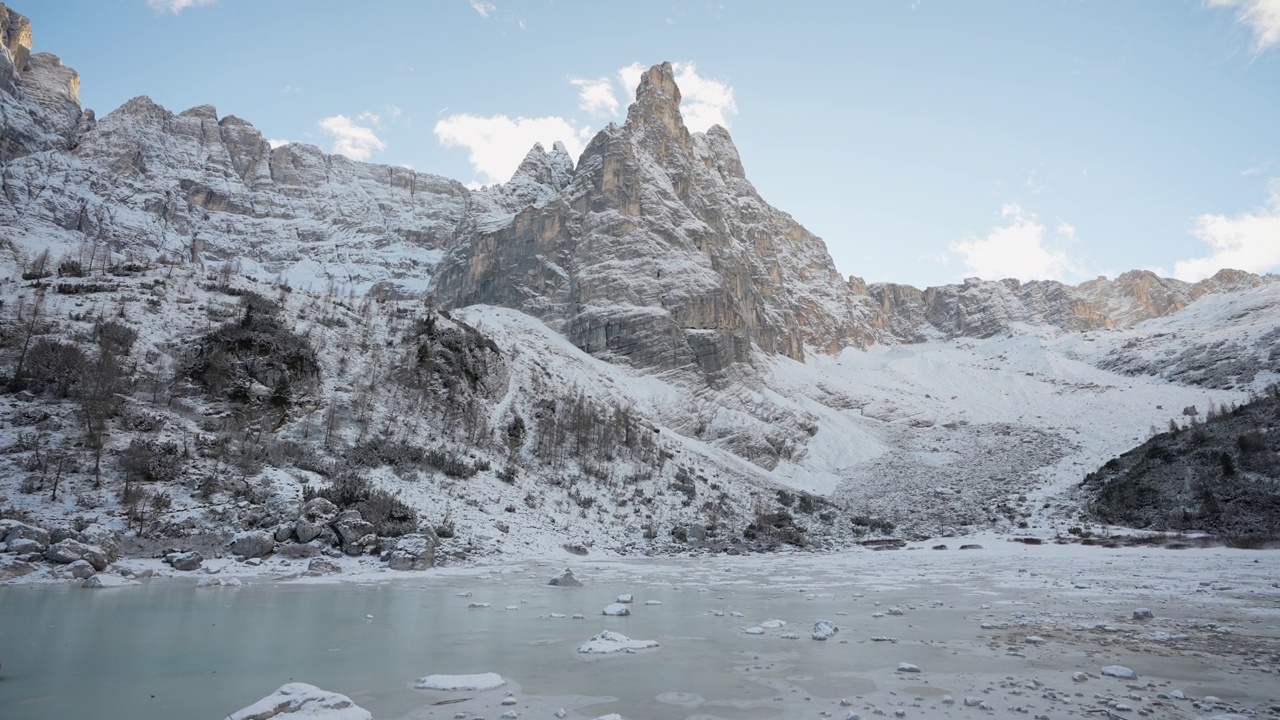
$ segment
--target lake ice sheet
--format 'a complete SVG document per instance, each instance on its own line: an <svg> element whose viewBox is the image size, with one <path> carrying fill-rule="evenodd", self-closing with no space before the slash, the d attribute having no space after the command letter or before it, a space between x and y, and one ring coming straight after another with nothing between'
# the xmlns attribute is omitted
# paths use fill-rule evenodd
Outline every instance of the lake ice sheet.
<svg viewBox="0 0 1280 720"><path fill-rule="evenodd" d="M521 717L546 716L563 704L571 717L591 718L615 712L627 718L760 718L907 712L907 717L962 717L965 707L942 698L980 696L1001 712L1021 707L1033 714L1080 715L1100 697L1141 709L1165 703L1194 714L1190 701L1158 697L1178 689L1191 697L1215 696L1217 710L1265 710L1280 699L1274 658L1280 657L1278 553L1029 548L986 553L858 552L838 555L585 562L573 569L584 588L547 587L551 563L446 571L407 580L388 575L328 585L254 581L239 587L195 587L194 581L154 580L135 587L90 591L68 586L0 587L0 706L6 719L225 717L294 680L346 695L378 718L451 718L459 710L495 718L505 693L513 693ZM485 692L445 693L413 689L423 675L500 673L511 685ZM661 643L640 653L582 654L576 648L604 629ZM841 630L825 643L794 632L821 618L835 619ZM630 617L605 617L598 610L626 591L638 600ZM1101 675L1110 664L1134 669L1137 681ZM1156 617L1139 622L1132 618L1134 607L1150 607ZM433 707L430 703L461 697L470 702ZM765 631L760 635L743 634L744 621ZM900 662L919 667L920 673L897 672ZM476 600L492 607L468 609Z"/></svg>

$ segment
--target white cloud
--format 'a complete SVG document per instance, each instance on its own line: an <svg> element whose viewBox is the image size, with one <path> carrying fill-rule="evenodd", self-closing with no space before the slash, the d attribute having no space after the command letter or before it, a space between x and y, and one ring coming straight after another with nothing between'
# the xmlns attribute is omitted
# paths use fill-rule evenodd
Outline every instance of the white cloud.
<svg viewBox="0 0 1280 720"><path fill-rule="evenodd" d="M487 18L496 10L496 6L492 3L485 0L468 0L471 7L482 17Z"/></svg>
<svg viewBox="0 0 1280 720"><path fill-rule="evenodd" d="M464 113L444 117L436 123L434 131L443 147L467 147L469 161L484 183L506 182L518 167L520 162L534 144L540 142L547 150L557 141L563 142L571 155L576 156L580 153L590 132L589 128L576 126L565 118L554 116L535 118L510 118L504 115L484 117Z"/></svg>
<svg viewBox="0 0 1280 720"><path fill-rule="evenodd" d="M1255 55L1260 54L1272 47L1280 45L1280 0L1205 0L1206 7L1224 7L1234 9L1237 23L1249 26L1254 36L1252 49Z"/></svg>
<svg viewBox="0 0 1280 720"><path fill-rule="evenodd" d="M147 4L154 10L158 12L168 11L176 15L186 8L212 4L216 0L147 0Z"/></svg>
<svg viewBox="0 0 1280 720"><path fill-rule="evenodd" d="M737 113L734 89L726 83L698 75L694 62L676 62L672 64L677 85L681 93L681 114L688 129L692 132L704 132L714 124L729 128L728 117ZM628 98L632 98L640 82L640 76L649 68L639 63L634 63L617 70L617 76Z"/></svg>
<svg viewBox="0 0 1280 720"><path fill-rule="evenodd" d="M619 111L619 104L608 76L594 79L570 78L571 83L579 88L579 108L593 116L616 116Z"/></svg>
<svg viewBox="0 0 1280 720"><path fill-rule="evenodd" d="M1174 276L1180 279L1193 281L1209 277L1221 269L1229 268L1259 273L1280 271L1280 179L1272 179L1269 201L1261 208L1232 217L1209 214L1199 216L1191 233L1211 248L1209 256L1176 262Z"/></svg>
<svg viewBox="0 0 1280 720"><path fill-rule="evenodd" d="M1065 251L1052 246L1073 242L1076 228L1060 220L1051 234L1036 215L1025 211L1016 204L1002 206L1001 215L1006 224L995 227L983 238L968 236L964 241L951 243L949 247L951 254L960 256L969 270L979 277L989 280L1015 278L1020 280L1067 279L1080 273Z"/></svg>
<svg viewBox="0 0 1280 720"><path fill-rule="evenodd" d="M364 161L369 159L375 151L384 151L386 146L370 127L359 125L344 115L339 114L319 120L318 124L322 130L333 136L332 152L343 155L353 160Z"/></svg>

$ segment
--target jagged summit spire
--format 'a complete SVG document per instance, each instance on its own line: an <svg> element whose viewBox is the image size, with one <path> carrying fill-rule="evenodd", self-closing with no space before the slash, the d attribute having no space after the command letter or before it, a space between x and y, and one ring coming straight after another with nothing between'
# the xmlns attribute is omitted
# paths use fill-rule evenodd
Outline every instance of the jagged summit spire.
<svg viewBox="0 0 1280 720"><path fill-rule="evenodd" d="M628 108L627 125L634 128L655 126L662 128L666 135L689 135L679 110L681 94L675 80L673 67L669 61L653 66L641 76L640 83L636 91L636 100Z"/></svg>

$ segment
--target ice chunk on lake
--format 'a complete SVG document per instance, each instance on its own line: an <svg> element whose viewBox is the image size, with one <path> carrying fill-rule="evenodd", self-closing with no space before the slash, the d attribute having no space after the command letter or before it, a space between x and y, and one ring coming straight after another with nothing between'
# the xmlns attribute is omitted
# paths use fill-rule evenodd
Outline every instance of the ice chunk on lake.
<svg viewBox="0 0 1280 720"><path fill-rule="evenodd" d="M347 696L326 691L305 683L295 682L283 685L273 693L255 703L228 716L228 720L263 720L294 717L321 718L325 720L372 720L372 714L352 702Z"/></svg>
<svg viewBox="0 0 1280 720"><path fill-rule="evenodd" d="M624 604L618 603L614 603L607 606L603 609L602 614L608 616L625 616L630 615L630 609Z"/></svg>
<svg viewBox="0 0 1280 720"><path fill-rule="evenodd" d="M833 622L821 619L815 622L812 635L813 640L824 641L828 639L838 631L838 626Z"/></svg>
<svg viewBox="0 0 1280 720"><path fill-rule="evenodd" d="M633 602L633 594L621 594L617 596L615 603L629 604Z"/></svg>
<svg viewBox="0 0 1280 720"><path fill-rule="evenodd" d="M767 629L779 629L783 627L787 624L786 621L775 619L769 619L760 623L760 627Z"/></svg>
<svg viewBox="0 0 1280 720"><path fill-rule="evenodd" d="M419 678L415 685L417 689L446 691L479 691L495 689L505 684L505 680L497 673L485 673L465 675L455 675L435 674Z"/></svg>
<svg viewBox="0 0 1280 720"><path fill-rule="evenodd" d="M634 640L622 634L608 630L604 630L585 643L578 647L578 652L586 654L603 654L651 648L660 646L656 641L648 640Z"/></svg>

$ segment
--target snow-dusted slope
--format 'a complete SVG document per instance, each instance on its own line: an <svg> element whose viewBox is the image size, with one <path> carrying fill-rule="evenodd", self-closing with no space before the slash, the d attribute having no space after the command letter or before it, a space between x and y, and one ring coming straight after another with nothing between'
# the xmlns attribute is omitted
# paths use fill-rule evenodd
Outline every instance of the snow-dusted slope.
<svg viewBox="0 0 1280 720"><path fill-rule="evenodd" d="M446 553L551 552L562 546L642 553L696 535L715 545L759 537L824 544L893 531L928 535L989 526L1046 528L1075 514L1061 492L1192 405L1232 402L1280 377L1280 281L1231 270L1194 285L1136 272L1080 284L973 281L926 290L840 278L821 241L754 192L727 131L687 132L669 64L646 72L625 124L601 130L576 163L560 145L533 148L508 183L476 192L438 176L351 161L302 144L272 149L248 123L203 105L176 115L139 97L99 121L78 106L76 75L49 55L30 55L30 25L0 5L0 118L3 368L15 376L32 340L57 340L95 356L100 325L118 319L140 333L129 357L135 380L106 434L105 487L92 482L75 392L1 396L0 507L59 519L89 513L119 530L126 510L110 491L124 474L116 458L137 442L198 446L172 479L173 508L146 532L189 535L282 522L279 509L343 472L359 473L413 505L425 527L455 531ZM196 387L191 354L213 330L248 313L239 299L251 291L278 304L279 324L314 349L316 372L265 411L263 402L279 389L258 379L230 395ZM50 442L73 457L64 494L44 502ZM368 450L374 441L417 458L407 466ZM418 457L429 450L472 474L450 474Z"/></svg>

